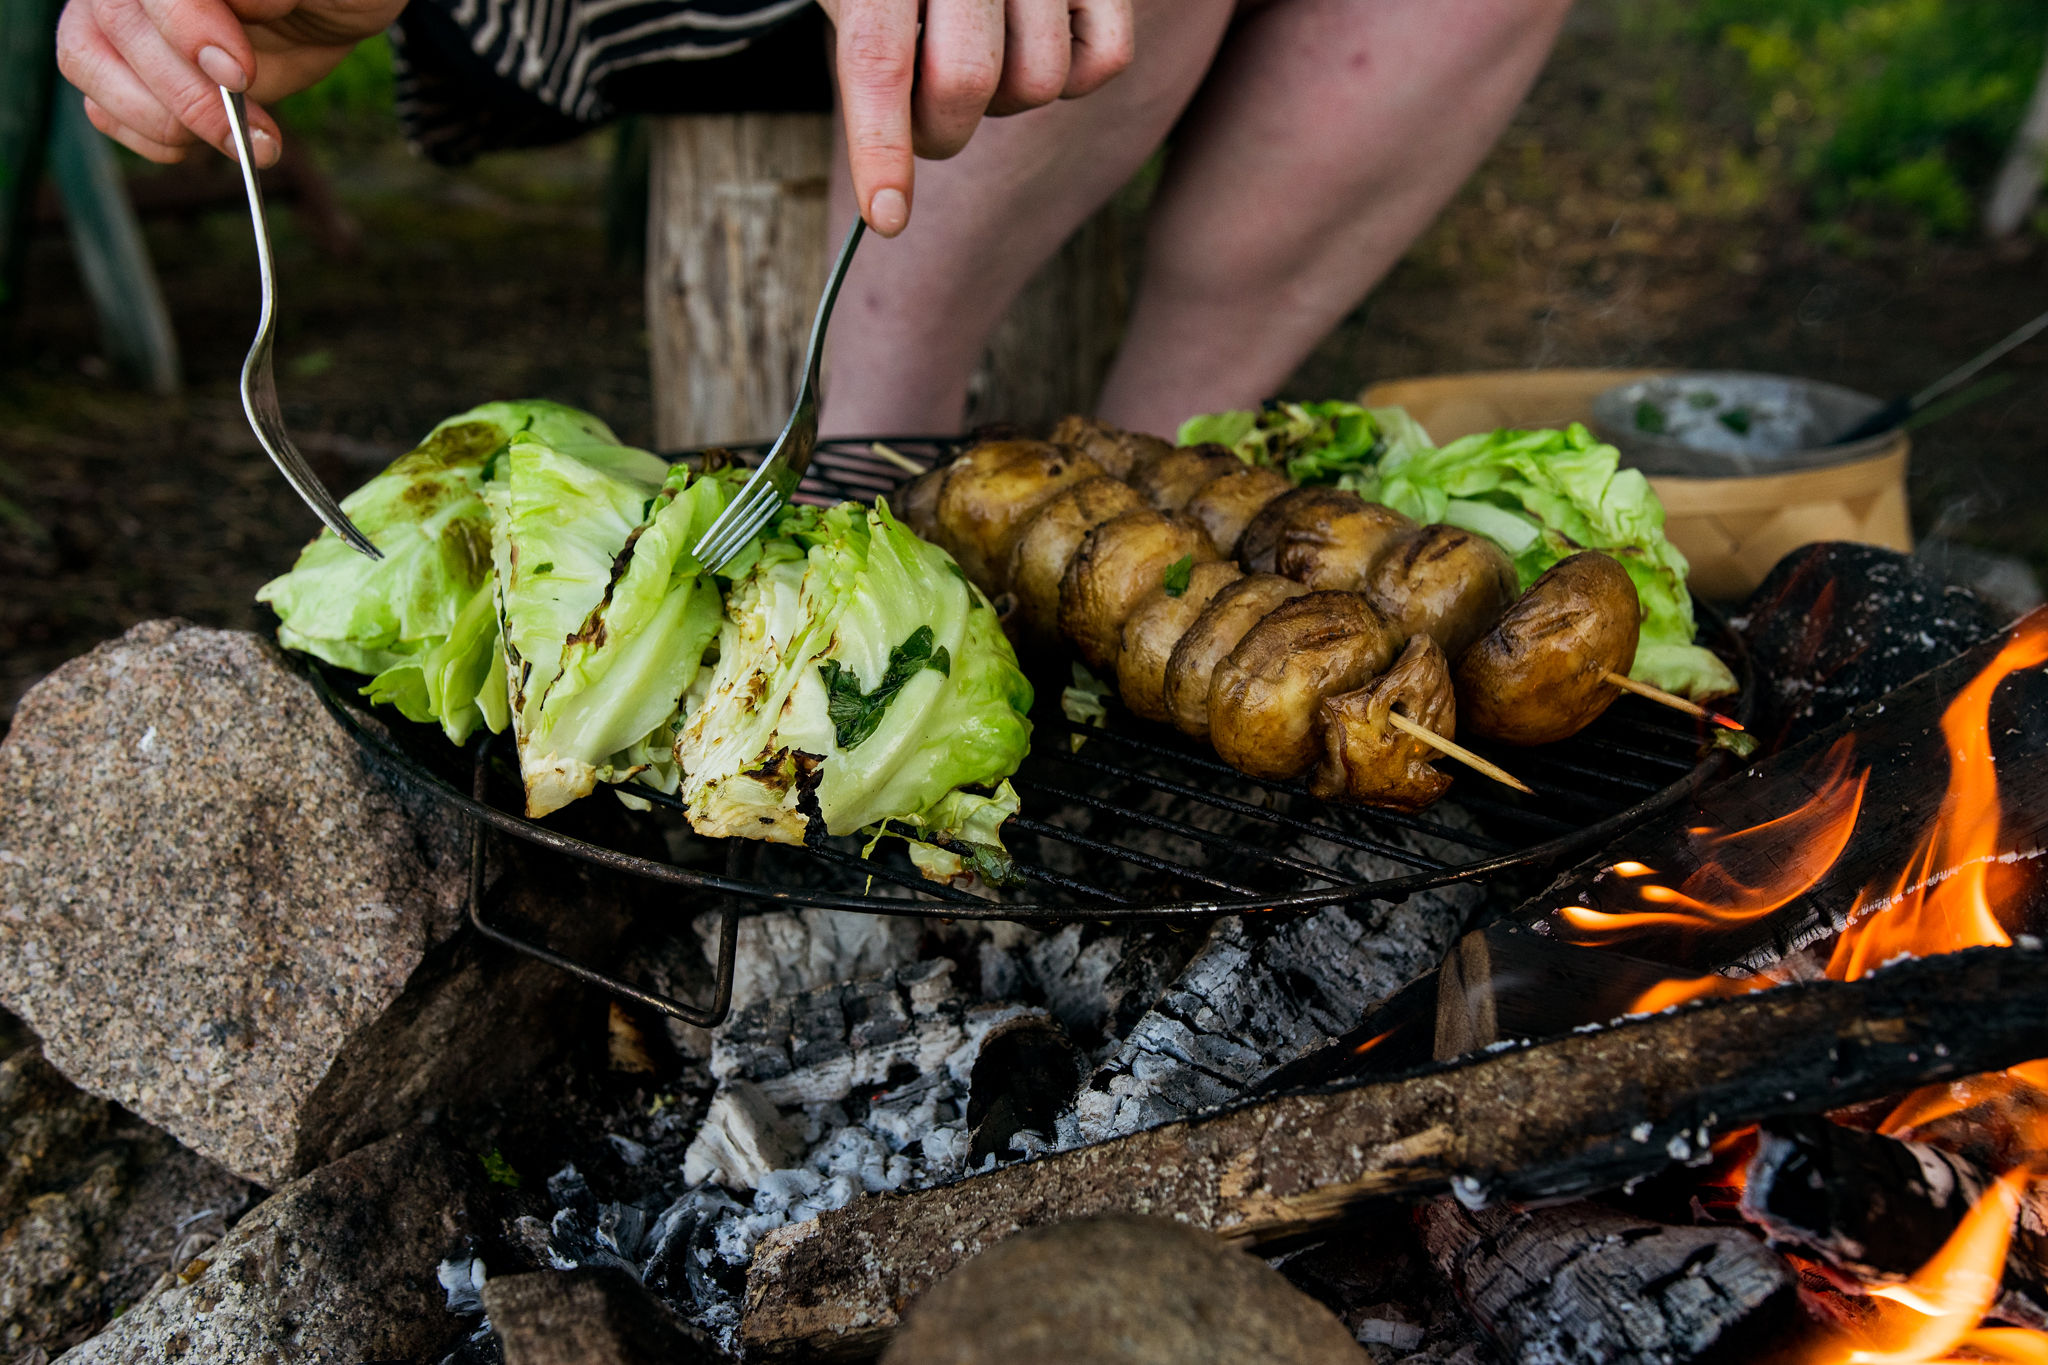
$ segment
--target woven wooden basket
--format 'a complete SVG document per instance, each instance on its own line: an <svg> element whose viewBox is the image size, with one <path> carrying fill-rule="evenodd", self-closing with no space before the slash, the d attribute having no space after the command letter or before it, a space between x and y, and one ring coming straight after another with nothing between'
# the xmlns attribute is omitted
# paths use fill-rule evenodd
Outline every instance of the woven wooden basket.
<svg viewBox="0 0 2048 1365"><path fill-rule="evenodd" d="M1902 431L1877 455L1828 467L1741 478L1650 477L1667 513L1666 533L1691 562L1690 586L1696 595L1731 601L1747 596L1784 554L1803 544L1824 540L1858 541L1910 552L1912 547L1905 483L1910 442ZM1404 406L1439 443L1499 427L1552 427L1589 420L1594 396L1612 386L1663 373L1655 370L1555 369L1487 372L1388 381L1370 387L1360 400L1370 406Z"/></svg>

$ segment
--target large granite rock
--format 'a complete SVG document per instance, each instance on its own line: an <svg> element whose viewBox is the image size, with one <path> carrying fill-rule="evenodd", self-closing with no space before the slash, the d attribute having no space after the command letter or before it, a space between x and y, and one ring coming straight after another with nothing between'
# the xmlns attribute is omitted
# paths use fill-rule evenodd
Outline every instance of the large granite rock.
<svg viewBox="0 0 2048 1365"><path fill-rule="evenodd" d="M226 1236L93 1338L62 1357L63 1365L140 1365L182 1361L197 1365L357 1365L371 1361L438 1359L474 1327L476 1319L450 1310L450 1293L438 1272L446 1259L463 1266L496 1227L480 1162L455 1153L428 1131L412 1130L370 1145L282 1188L243 1218Z"/></svg>
<svg viewBox="0 0 2048 1365"><path fill-rule="evenodd" d="M1126 1216L1069 1222L1018 1233L960 1267L911 1304L902 1327L882 1358L882 1365L1027 1365L1056 1360L1069 1365L1235 1365L1255 1361L1290 1362L1294 1365L1365 1365L1370 1359L1336 1317L1262 1261L1202 1231L1164 1218Z"/></svg>
<svg viewBox="0 0 2048 1365"><path fill-rule="evenodd" d="M258 636L167 621L145 624L58 669L25 697L0 752L0 1001L35 1028L51 1062L84 1088L117 1101L238 1174L271 1187L426 1114L500 1091L554 1059L571 1034L561 1015L585 999L572 979L462 932L468 831L447 809L388 781L370 766L287 659ZM503 914L537 924L571 951L599 951L617 932L632 891L594 892L583 869L518 849L512 856L514 895Z"/></svg>

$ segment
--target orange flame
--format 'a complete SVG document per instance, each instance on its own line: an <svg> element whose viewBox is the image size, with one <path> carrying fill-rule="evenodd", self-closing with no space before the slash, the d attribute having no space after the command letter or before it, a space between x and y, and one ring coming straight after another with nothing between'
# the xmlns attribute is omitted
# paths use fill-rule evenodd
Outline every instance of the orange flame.
<svg viewBox="0 0 2048 1365"><path fill-rule="evenodd" d="M1935 1256L1905 1284L1870 1287L1869 1294L1884 1301L1860 1341L1831 1343L1815 1356L1813 1365L1928 1365L1960 1359L1954 1352L1967 1351L1996 1360L2048 1363L2048 1335L2030 1330L1986 1328L1979 1325L1998 1297L2010 1237L2030 1174L2023 1170L2008 1172L1974 1205Z"/></svg>
<svg viewBox="0 0 2048 1365"><path fill-rule="evenodd" d="M1866 892L1852 911L1828 965L1829 977L1852 981L1901 956L1924 956L1979 946L2010 946L2011 939L1993 911L1992 872L2002 851L1997 781L1989 728L1989 710L1995 689L2012 673L2048 662L2048 622L2018 629L1990 664L1959 694L1943 714L1941 726L1950 754L1951 777L1942 806L1888 897L1873 902Z"/></svg>
<svg viewBox="0 0 2048 1365"><path fill-rule="evenodd" d="M1832 868L1847 845L1856 824L1868 779L1868 769L1852 774L1853 744L1846 735L1829 749L1814 796L1786 815L1731 833L1704 826L1687 832L1704 851L1698 866L1677 889L1643 879L1655 870L1633 860L1614 864L1610 871L1629 880L1628 891L1641 901L1661 908L1636 911L1604 911L1582 906L1562 907L1556 914L1577 934L1566 937L1587 947L1613 943L1656 928L1704 929L1727 928L1766 917L1811 889Z"/></svg>

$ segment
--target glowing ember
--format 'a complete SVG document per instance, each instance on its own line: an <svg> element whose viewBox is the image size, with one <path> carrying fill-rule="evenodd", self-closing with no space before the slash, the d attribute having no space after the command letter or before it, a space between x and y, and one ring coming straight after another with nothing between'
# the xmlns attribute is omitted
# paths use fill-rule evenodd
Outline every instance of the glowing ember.
<svg viewBox="0 0 2048 1365"><path fill-rule="evenodd" d="M1629 879L1628 893L1655 910L1605 911L1576 905L1556 912L1569 930L1561 936L1586 946L1613 944L1647 931L1674 928L1703 930L1730 927L1764 918L1811 889L1836 863L1854 831L1868 779L1868 770L1852 773L1853 746L1846 736L1828 751L1814 796L1791 813L1733 833L1700 826L1687 832L1703 848L1698 868L1677 888L1641 880L1655 870L1633 861L1614 864L1612 872Z"/></svg>

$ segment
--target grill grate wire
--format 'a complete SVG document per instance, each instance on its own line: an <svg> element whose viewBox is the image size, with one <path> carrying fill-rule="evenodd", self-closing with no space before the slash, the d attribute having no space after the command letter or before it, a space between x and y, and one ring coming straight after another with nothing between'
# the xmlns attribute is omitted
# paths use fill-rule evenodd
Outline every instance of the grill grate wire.
<svg viewBox="0 0 2048 1365"><path fill-rule="evenodd" d="M1102 728L1075 725L1060 713L1057 686L1039 686L1032 752L1013 780L1024 808L1005 828L1017 884L956 886L924 879L895 838L865 852L855 838L817 837L802 847L760 844L732 850L721 872L629 854L568 836L489 801L485 771L493 755L509 756L505 742L480 745L469 792L433 770L440 764L338 694L354 689L310 670L321 699L382 768L468 813L477 824L639 877L720 895L722 972L708 1005L692 1005L639 989L487 924L479 837L469 914L483 933L606 988L694 1024L716 1025L729 1012L731 933L738 913L815 905L883 914L1054 923L1076 919L1182 921L1235 912L1296 910L1366 900L1397 900L1419 889L1551 865L1595 847L1697 789L1728 764L1728 753L1708 746L1701 726L1631 695L1575 738L1542 749L1484 751L1537 790L1524 798L1462 772L1446 800L1417 815L1322 805L1299 783L1253 781L1166 727L1140 721L1109 700L1110 721ZM913 437L822 441L795 500L816 506L887 496L912 474L899 459L925 469L964 448L957 440ZM1751 689L1739 640L1708 616L1744 684L1737 719L1747 720ZM634 787L660 819L682 828L682 801ZM766 447L733 452L751 464Z"/></svg>

